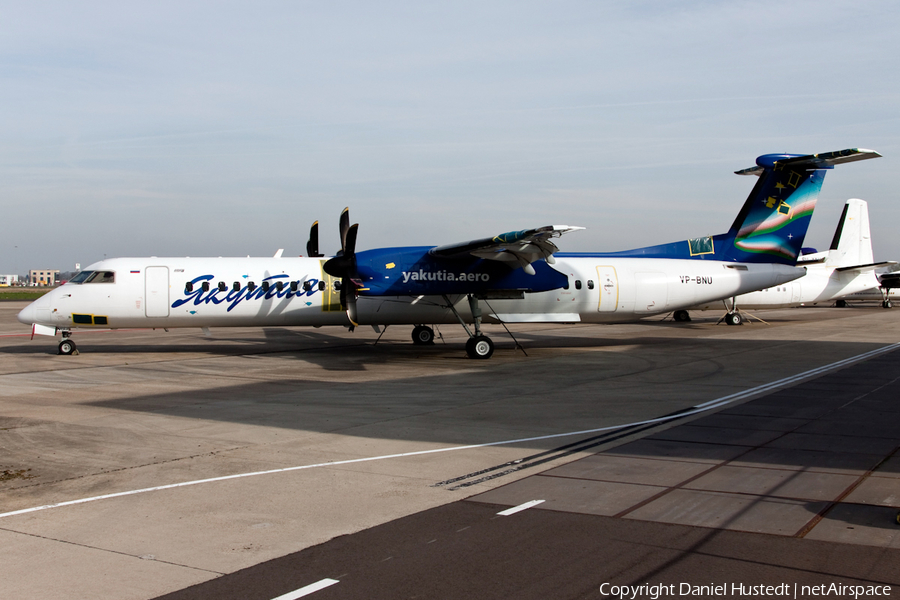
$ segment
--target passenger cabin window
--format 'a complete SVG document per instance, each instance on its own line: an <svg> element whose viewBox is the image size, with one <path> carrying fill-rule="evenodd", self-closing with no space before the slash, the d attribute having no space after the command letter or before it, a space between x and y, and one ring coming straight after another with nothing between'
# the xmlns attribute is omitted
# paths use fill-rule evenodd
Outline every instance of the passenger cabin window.
<svg viewBox="0 0 900 600"><path fill-rule="evenodd" d="M282 281L277 281L279 282L276 282L275 286L278 292L284 291L283 290L284 285Z"/></svg>
<svg viewBox="0 0 900 600"><path fill-rule="evenodd" d="M226 291L227 291L227 284L226 286L225 282L219 282L217 288L218 286L218 290L223 292Z"/></svg>
<svg viewBox="0 0 900 600"><path fill-rule="evenodd" d="M588 279L587 284L588 289L594 289L594 282L593 280L589 280Z"/></svg>
<svg viewBox="0 0 900 600"><path fill-rule="evenodd" d="M203 291L207 293L210 289L210 284L208 281L204 281L201 286Z"/></svg>
<svg viewBox="0 0 900 600"><path fill-rule="evenodd" d="M249 292L253 292L256 288L257 287L255 283L253 281L249 281L247 285L248 289Z"/></svg>
<svg viewBox="0 0 900 600"><path fill-rule="evenodd" d="M193 290L193 283L191 282L186 282L185 287L185 292L188 293L192 292Z"/></svg>
<svg viewBox="0 0 900 600"><path fill-rule="evenodd" d="M312 283L309 281L304 281L303 283L303 287L304 291L308 292L312 290Z"/></svg>
<svg viewBox="0 0 900 600"><path fill-rule="evenodd" d="M108 271L93 271L86 279L85 277L84 283L115 283L115 276L114 272Z"/></svg>
<svg viewBox="0 0 900 600"><path fill-rule="evenodd" d="M240 282L236 282L233 282L232 290L236 292L240 291L241 287L241 286Z"/></svg>
<svg viewBox="0 0 900 600"><path fill-rule="evenodd" d="M567 290L571 287L570 286L568 279L567 279L563 287L563 289Z"/></svg>
<svg viewBox="0 0 900 600"><path fill-rule="evenodd" d="M270 282L268 281L263 281L261 285L263 292L268 292L270 288Z"/></svg>
<svg viewBox="0 0 900 600"><path fill-rule="evenodd" d="M576 280L575 282L575 286L576 290L578 290L582 289L582 281L580 280Z"/></svg>
<svg viewBox="0 0 900 600"><path fill-rule="evenodd" d="M298 290L298 283L297 281L294 281L290 282L290 288L291 292L297 292Z"/></svg>
<svg viewBox="0 0 900 600"><path fill-rule="evenodd" d="M326 285L324 281L319 281L318 286L319 291L325 291L326 287Z"/></svg>
<svg viewBox="0 0 900 600"><path fill-rule="evenodd" d="M333 283L333 288L335 291L339 291L341 288L341 281L339 280L335 280Z"/></svg>

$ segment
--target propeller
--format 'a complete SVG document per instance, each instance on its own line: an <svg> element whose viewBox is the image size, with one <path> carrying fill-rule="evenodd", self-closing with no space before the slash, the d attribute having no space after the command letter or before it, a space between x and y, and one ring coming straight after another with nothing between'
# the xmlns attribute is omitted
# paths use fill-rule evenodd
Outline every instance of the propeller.
<svg viewBox="0 0 900 600"><path fill-rule="evenodd" d="M307 256L314 258L324 256L319 253L318 232L318 221L315 221L310 228L309 238L307 244Z"/></svg>
<svg viewBox="0 0 900 600"><path fill-rule="evenodd" d="M349 225L349 208L344 208L340 218L340 225L341 249L335 256L324 263L323 268L325 272L334 277L340 277L340 304L347 312L349 318L354 325L358 324L356 305L358 290L361 286L357 272L355 250L358 228L358 224Z"/></svg>

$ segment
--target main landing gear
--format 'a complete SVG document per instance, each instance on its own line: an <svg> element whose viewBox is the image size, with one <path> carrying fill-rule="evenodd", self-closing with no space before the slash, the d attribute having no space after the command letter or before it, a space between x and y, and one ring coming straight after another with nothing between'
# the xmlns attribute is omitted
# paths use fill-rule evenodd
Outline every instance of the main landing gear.
<svg viewBox="0 0 900 600"><path fill-rule="evenodd" d="M482 335L477 335L469 338L466 343L466 351L469 358L480 359L485 359L490 358L494 350L494 345L492 341L489 337Z"/></svg>
<svg viewBox="0 0 900 600"><path fill-rule="evenodd" d="M434 336L435 338L434 330L430 327L422 325L418 325L413 328L412 337L413 343L416 345L430 345L434 343Z"/></svg>
<svg viewBox="0 0 900 600"><path fill-rule="evenodd" d="M892 308L892 303L889 298L890 290L893 288L880 286L879 289L883 298L882 305L883 308L888 309Z"/></svg>
<svg viewBox="0 0 900 600"><path fill-rule="evenodd" d="M673 320L677 322L690 322L691 318L687 310L676 310L673 314Z"/></svg>
<svg viewBox="0 0 900 600"><path fill-rule="evenodd" d="M469 358L476 359L486 359L490 358L494 350L494 344L491 339L481 333L481 327L482 313L476 296L469 294L467 297L474 323L474 334L469 328L452 303L446 295L443 296L448 308L452 311L459 321L470 337L466 343L466 351Z"/></svg>
<svg viewBox="0 0 900 600"><path fill-rule="evenodd" d="M58 346L58 355L76 355L78 354L75 342L70 339L71 332L67 331L62 331L62 340Z"/></svg>

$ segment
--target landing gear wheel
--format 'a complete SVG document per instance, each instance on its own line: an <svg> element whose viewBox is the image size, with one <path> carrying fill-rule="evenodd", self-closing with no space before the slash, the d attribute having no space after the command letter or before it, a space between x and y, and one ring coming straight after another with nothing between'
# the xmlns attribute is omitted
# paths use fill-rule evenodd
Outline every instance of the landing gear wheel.
<svg viewBox="0 0 900 600"><path fill-rule="evenodd" d="M470 337L466 344L466 352L469 357L475 359L486 359L490 358L494 350L494 345L490 338L483 336Z"/></svg>
<svg viewBox="0 0 900 600"><path fill-rule="evenodd" d="M740 325L743 323L743 319L740 313L734 312L728 312L725 317L725 321L727 325Z"/></svg>
<svg viewBox="0 0 900 600"><path fill-rule="evenodd" d="M412 340L415 345L428 345L433 344L435 335L432 328L420 325L415 327L412 332Z"/></svg>
<svg viewBox="0 0 900 600"><path fill-rule="evenodd" d="M678 310L673 313L673 317L674 321L679 322L690 322L691 318L688 311L684 310Z"/></svg>
<svg viewBox="0 0 900 600"><path fill-rule="evenodd" d="M847 305L845 300L838 300L835 302L835 306L839 308L845 308Z"/></svg>
<svg viewBox="0 0 900 600"><path fill-rule="evenodd" d="M65 339L60 342L58 347L58 351L60 355L72 355L76 350L76 344L69 339Z"/></svg>
<svg viewBox="0 0 900 600"><path fill-rule="evenodd" d="M889 300L885 300L882 304L883 308L889 309L892 308L892 302Z"/></svg>

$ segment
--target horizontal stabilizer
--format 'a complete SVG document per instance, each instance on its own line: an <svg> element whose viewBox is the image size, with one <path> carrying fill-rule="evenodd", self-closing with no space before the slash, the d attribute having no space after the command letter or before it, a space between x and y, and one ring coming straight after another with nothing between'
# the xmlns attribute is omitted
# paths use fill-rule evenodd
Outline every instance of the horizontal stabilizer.
<svg viewBox="0 0 900 600"><path fill-rule="evenodd" d="M773 166L777 168L784 167L830 168L835 165L845 163L881 157L879 153L872 150L862 149L845 149L845 150L809 155L798 156L792 155L766 155L759 158L756 166L734 172L739 175L761 175L766 167ZM769 159L764 161L759 159Z"/></svg>
<svg viewBox="0 0 900 600"><path fill-rule="evenodd" d="M897 267L898 263L895 261L885 261L881 262L860 265L841 267L834 269L839 272L856 271L861 272L865 272L884 267Z"/></svg>

